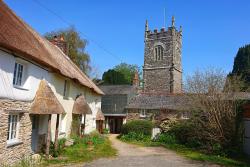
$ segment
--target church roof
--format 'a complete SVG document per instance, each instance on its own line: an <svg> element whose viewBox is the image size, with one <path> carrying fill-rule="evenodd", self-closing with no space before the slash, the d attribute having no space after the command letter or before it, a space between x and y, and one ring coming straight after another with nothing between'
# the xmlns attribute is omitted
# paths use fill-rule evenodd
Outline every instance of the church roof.
<svg viewBox="0 0 250 167"><path fill-rule="evenodd" d="M117 94L122 95L120 94L125 95L130 94L135 92L136 90L136 88L132 85L103 85L98 87L106 94L104 95L119 95Z"/></svg>
<svg viewBox="0 0 250 167"><path fill-rule="evenodd" d="M50 42L40 35L29 26L21 19L10 9L8 7L2 0L0 0L0 12L1 10L0 19L1 26L0 31L0 47L7 50L15 53L27 60L33 61L47 68L52 71L57 72L66 77L79 82L82 85L87 87L91 89L96 93L102 95L103 93L67 56L56 46Z"/></svg>
<svg viewBox="0 0 250 167"><path fill-rule="evenodd" d="M182 95L176 95L152 94L139 94L131 99L127 107L125 108L130 109L161 109L180 110L184 110L188 105L188 99L186 96Z"/></svg>

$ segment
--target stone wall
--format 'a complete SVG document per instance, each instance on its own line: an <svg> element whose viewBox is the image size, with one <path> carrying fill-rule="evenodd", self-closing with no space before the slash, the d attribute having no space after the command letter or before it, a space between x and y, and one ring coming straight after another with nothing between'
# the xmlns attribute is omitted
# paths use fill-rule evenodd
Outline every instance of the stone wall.
<svg viewBox="0 0 250 167"><path fill-rule="evenodd" d="M28 112L30 104L29 102L23 102L11 100L0 100L0 119L1 117L0 125L0 165L2 165L1 163L12 164L18 161L24 157L32 154L31 147L31 137L32 125L30 117ZM18 139L19 139L17 143L12 145L7 145L7 141L8 121L8 117L10 112L16 113L20 113L19 116L19 124L20 126L18 134Z"/></svg>
<svg viewBox="0 0 250 167"><path fill-rule="evenodd" d="M146 117L140 117L140 110L138 109L131 109L127 110L127 118L126 116L127 121L142 119L146 120L150 120L154 121L155 125L157 126L163 121L167 119L173 118L178 119L182 119L183 112L184 113L186 112L182 111L178 111L172 110L162 109L146 110Z"/></svg>
<svg viewBox="0 0 250 167"><path fill-rule="evenodd" d="M146 92L157 92L174 93L178 93L182 92L182 68L181 57L182 51L181 53L182 47L182 32L177 30L175 27L170 27L166 30L162 28L159 32L156 30L153 32L149 31L149 30L145 32L145 43L144 64L143 68L144 90ZM163 60L156 60L155 57L154 48L159 45L163 47Z"/></svg>

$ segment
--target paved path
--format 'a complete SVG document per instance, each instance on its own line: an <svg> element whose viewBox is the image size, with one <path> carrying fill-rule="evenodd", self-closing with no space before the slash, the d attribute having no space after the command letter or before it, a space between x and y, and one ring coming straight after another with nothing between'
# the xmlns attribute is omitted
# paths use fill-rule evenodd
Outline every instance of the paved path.
<svg viewBox="0 0 250 167"><path fill-rule="evenodd" d="M110 135L110 139L114 148L118 149L118 156L114 158L104 159L100 159L84 165L84 167L217 167L217 165L213 165L205 164L200 162L188 160L178 155L174 152L161 147L140 147L135 145L127 144L116 139L116 135Z"/></svg>

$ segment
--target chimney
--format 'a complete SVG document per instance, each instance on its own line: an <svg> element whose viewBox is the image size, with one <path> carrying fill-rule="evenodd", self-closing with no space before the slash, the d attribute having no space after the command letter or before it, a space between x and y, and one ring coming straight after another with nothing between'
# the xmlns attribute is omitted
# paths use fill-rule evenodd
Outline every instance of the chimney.
<svg viewBox="0 0 250 167"><path fill-rule="evenodd" d="M64 53L64 54L68 55L68 49L67 42L65 41L63 36L61 35L59 36L54 36L53 39L50 40L50 42L60 48Z"/></svg>
<svg viewBox="0 0 250 167"><path fill-rule="evenodd" d="M139 75L137 69L134 74L133 82L133 86L138 88L139 86Z"/></svg>

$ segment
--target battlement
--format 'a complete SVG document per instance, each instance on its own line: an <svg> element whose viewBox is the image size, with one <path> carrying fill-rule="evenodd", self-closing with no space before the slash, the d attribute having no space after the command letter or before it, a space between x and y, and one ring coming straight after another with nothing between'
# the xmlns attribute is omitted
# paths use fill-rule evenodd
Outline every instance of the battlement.
<svg viewBox="0 0 250 167"><path fill-rule="evenodd" d="M172 17L172 22L171 26L169 26L166 30L166 27L162 27L162 28L158 30L159 29L155 29L152 31L150 30L148 25L148 21L146 19L145 30L145 38L149 37L150 36L156 35L161 36L161 34L165 34L164 35L166 34L173 35L175 34L179 36L182 36L182 27L181 25L179 29L178 30L175 26L175 19L176 18Z"/></svg>

